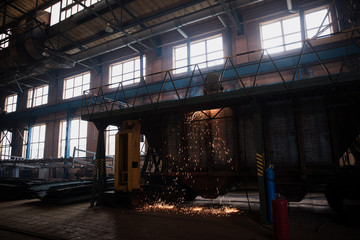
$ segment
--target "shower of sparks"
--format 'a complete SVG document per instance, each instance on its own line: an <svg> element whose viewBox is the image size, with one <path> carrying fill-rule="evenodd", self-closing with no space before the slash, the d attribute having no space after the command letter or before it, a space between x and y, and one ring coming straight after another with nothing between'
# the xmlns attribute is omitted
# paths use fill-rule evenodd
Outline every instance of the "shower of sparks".
<svg viewBox="0 0 360 240"><path fill-rule="evenodd" d="M202 206L180 206L172 205L161 202L158 202L153 204L145 204L144 206L137 208L137 212L154 212L174 214L195 215L207 216L228 217L233 214L244 215L245 211L229 206L210 207Z"/></svg>

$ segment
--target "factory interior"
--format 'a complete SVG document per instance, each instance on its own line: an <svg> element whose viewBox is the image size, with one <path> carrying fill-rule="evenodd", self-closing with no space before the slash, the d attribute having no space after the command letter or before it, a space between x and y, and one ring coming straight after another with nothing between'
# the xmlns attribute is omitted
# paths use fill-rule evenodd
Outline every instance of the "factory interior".
<svg viewBox="0 0 360 240"><path fill-rule="evenodd" d="M64 239L260 239L359 239L360 233L360 34L360 1L354 0L1 0L0 8L0 239Z"/></svg>

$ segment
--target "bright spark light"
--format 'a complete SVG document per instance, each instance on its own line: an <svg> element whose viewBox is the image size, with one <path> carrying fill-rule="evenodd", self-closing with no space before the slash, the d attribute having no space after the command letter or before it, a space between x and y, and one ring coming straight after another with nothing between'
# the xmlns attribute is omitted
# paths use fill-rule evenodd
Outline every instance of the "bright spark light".
<svg viewBox="0 0 360 240"><path fill-rule="evenodd" d="M235 208L228 206L215 207L197 206L180 206L170 205L162 202L158 202L154 204L147 204L139 208L137 208L137 211L142 212L157 212L162 213L164 212L172 214L196 215L208 216L227 217L228 217L233 214L245 214L245 211Z"/></svg>

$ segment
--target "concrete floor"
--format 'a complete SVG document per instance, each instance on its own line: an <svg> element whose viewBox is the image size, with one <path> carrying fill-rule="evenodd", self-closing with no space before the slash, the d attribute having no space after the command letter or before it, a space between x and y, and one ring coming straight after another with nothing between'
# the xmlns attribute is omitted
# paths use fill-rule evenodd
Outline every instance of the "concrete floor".
<svg viewBox="0 0 360 240"><path fill-rule="evenodd" d="M272 225L261 225L258 220L258 198L256 193L249 194L249 202L244 194L231 193L223 197L213 200L198 198L195 201L174 207L155 208L143 208L131 210L127 209L103 207L89 208L89 202L65 204L47 204L35 199L31 200L23 200L0 203L0 239L27 239L31 240L42 239L152 239L156 240L169 239L250 239L273 239ZM351 222L351 226L344 223L343 219L329 209L323 195L319 194L310 194L301 203L291 203L289 211L290 231L291 239L360 239L360 224ZM195 206L200 207L204 210L218 210L230 205L240 211L232 214L190 211Z"/></svg>

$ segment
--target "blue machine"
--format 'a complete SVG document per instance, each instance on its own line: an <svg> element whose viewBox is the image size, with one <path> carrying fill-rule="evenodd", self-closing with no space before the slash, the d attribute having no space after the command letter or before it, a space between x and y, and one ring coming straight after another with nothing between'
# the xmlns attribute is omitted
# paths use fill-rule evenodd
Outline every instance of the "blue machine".
<svg viewBox="0 0 360 240"><path fill-rule="evenodd" d="M272 205L272 200L276 198L275 193L275 189L274 172L274 168L271 164L268 169L265 172L266 193L266 197L268 210L268 219L271 224L273 222Z"/></svg>

